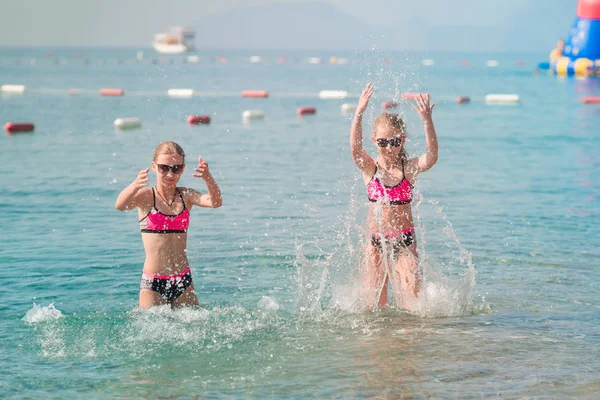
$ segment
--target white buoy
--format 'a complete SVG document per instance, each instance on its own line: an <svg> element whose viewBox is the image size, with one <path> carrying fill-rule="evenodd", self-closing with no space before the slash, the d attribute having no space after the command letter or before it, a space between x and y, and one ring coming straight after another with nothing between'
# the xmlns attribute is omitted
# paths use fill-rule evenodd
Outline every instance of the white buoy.
<svg viewBox="0 0 600 400"><path fill-rule="evenodd" d="M180 89L174 88L172 89L168 89L168 93L167 91L168 96L173 97L191 97L195 94L193 89Z"/></svg>
<svg viewBox="0 0 600 400"><path fill-rule="evenodd" d="M119 129L133 129L141 127L141 122L139 118L117 118L114 122L114 126Z"/></svg>
<svg viewBox="0 0 600 400"><path fill-rule="evenodd" d="M191 56L187 56L186 59L188 63L198 63L199 61L199 57L196 55L189 55Z"/></svg>
<svg viewBox="0 0 600 400"><path fill-rule="evenodd" d="M421 61L424 66L433 66L434 64L434 60L430 59L425 59Z"/></svg>
<svg viewBox="0 0 600 400"><path fill-rule="evenodd" d="M245 121L264 119L264 112L261 110L245 110L242 114L242 119Z"/></svg>
<svg viewBox="0 0 600 400"><path fill-rule="evenodd" d="M9 85L5 84L5 85L0 86L0 91L6 93L24 93L25 91L25 86L23 85Z"/></svg>
<svg viewBox="0 0 600 400"><path fill-rule="evenodd" d="M358 105L354 104L346 103L341 105L341 112L344 114L356 112L355 111Z"/></svg>
<svg viewBox="0 0 600 400"><path fill-rule="evenodd" d="M252 63L260 63L261 61L261 57L259 56L252 56L249 58L249 62Z"/></svg>
<svg viewBox="0 0 600 400"><path fill-rule="evenodd" d="M487 66L490 67L498 67L499 63L497 60L488 60L486 63Z"/></svg>
<svg viewBox="0 0 600 400"><path fill-rule="evenodd" d="M138 51L136 55L136 57L138 61L142 61L144 57L143 55L143 51Z"/></svg>
<svg viewBox="0 0 600 400"><path fill-rule="evenodd" d="M343 99L347 97L348 96L348 92L347 91L335 90L323 90L319 92L319 98L322 99Z"/></svg>
<svg viewBox="0 0 600 400"><path fill-rule="evenodd" d="M307 62L310 64L319 64L321 63L321 59L317 57L311 57L307 59Z"/></svg>
<svg viewBox="0 0 600 400"><path fill-rule="evenodd" d="M519 102L520 100L519 96L516 94L489 94L485 96L485 102L489 104L514 104Z"/></svg>

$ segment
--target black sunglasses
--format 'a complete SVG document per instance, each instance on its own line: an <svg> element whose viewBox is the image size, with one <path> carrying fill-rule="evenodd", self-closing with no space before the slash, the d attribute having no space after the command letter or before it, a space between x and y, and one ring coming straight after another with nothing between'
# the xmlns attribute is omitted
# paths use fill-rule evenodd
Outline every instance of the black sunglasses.
<svg viewBox="0 0 600 400"><path fill-rule="evenodd" d="M183 170L185 164L173 165L171 165L157 164L158 168L161 173L166 174L170 171L174 174L180 174Z"/></svg>
<svg viewBox="0 0 600 400"><path fill-rule="evenodd" d="M402 145L402 139L400 138L384 139L386 138L378 138L377 140L376 138L377 145L380 147L386 147L389 145L388 144L394 147L398 147Z"/></svg>

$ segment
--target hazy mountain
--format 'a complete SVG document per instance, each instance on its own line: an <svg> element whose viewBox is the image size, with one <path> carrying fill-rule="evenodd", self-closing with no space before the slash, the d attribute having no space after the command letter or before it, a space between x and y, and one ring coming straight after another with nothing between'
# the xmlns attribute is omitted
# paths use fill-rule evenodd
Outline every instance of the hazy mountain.
<svg viewBox="0 0 600 400"><path fill-rule="evenodd" d="M467 51L540 51L544 53L553 45L558 37L566 35L575 15L575 6L562 4L540 9L541 4L533 0L522 0L521 6L502 21L486 26L479 20L477 26L453 26L450 20L448 24L429 25L422 17L410 17L386 28L370 25L353 16L342 11L329 2L316 0L296 3L284 3L240 9L224 14L206 17L193 24L197 31L196 43L198 47L263 49L268 48L291 49L361 49L373 46L386 49ZM548 20L548 24L540 24L540 20ZM475 14L472 18L481 18Z"/></svg>
<svg viewBox="0 0 600 400"><path fill-rule="evenodd" d="M330 3L322 1L307 1L300 3L283 3L237 10L224 14L205 17L193 25L197 29L196 42L197 47L240 48L319 49L351 49L386 44L386 31L372 27L352 16L341 11Z"/></svg>

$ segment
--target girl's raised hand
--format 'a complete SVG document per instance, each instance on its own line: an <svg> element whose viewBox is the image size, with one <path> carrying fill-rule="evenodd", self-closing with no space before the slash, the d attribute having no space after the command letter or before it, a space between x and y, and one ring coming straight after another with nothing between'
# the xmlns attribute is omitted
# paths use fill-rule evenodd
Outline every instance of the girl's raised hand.
<svg viewBox="0 0 600 400"><path fill-rule="evenodd" d="M198 164L195 170L196 173L192 175L199 178L206 179L210 174L208 167L208 163L206 162L200 157L198 160Z"/></svg>
<svg viewBox="0 0 600 400"><path fill-rule="evenodd" d="M132 183L133 187L134 187L136 192L148 186L149 177L148 179L149 168L145 169L144 169L139 172L136 178Z"/></svg>
<svg viewBox="0 0 600 400"><path fill-rule="evenodd" d="M374 87L370 84L372 83L367 83L360 97L356 111L356 114L360 116L364 113L368 105L371 96L374 90Z"/></svg>
<svg viewBox="0 0 600 400"><path fill-rule="evenodd" d="M414 109L418 112L420 117L421 117L422 121L430 121L432 116L432 111L435 105L430 103L430 96L428 92L424 94L420 93L415 99L415 104L411 104Z"/></svg>

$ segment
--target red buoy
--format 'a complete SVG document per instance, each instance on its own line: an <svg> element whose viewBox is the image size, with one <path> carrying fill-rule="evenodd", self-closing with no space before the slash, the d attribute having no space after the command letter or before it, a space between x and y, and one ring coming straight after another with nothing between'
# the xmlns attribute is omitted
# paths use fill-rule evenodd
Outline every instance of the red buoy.
<svg viewBox="0 0 600 400"><path fill-rule="evenodd" d="M458 96L456 100L457 103L469 103L471 101L470 97L466 96Z"/></svg>
<svg viewBox="0 0 600 400"><path fill-rule="evenodd" d="M316 108L314 107L299 107L297 110L297 114L300 115L311 115L316 114Z"/></svg>
<svg viewBox="0 0 600 400"><path fill-rule="evenodd" d="M267 98L269 94L266 90L245 90L243 91L242 92L242 97L255 98Z"/></svg>
<svg viewBox="0 0 600 400"><path fill-rule="evenodd" d="M398 103L394 101L386 101L382 103L382 108L385 109L392 109L398 107Z"/></svg>
<svg viewBox="0 0 600 400"><path fill-rule="evenodd" d="M460 64L462 65L460 66L469 66L469 61L467 60L461 60Z"/></svg>
<svg viewBox="0 0 600 400"><path fill-rule="evenodd" d="M210 116L206 115L189 115L187 119L188 123L192 125L203 124L209 124L211 119L210 120Z"/></svg>
<svg viewBox="0 0 600 400"><path fill-rule="evenodd" d="M124 94L124 90L119 88L103 88L98 92L103 96L123 96Z"/></svg>
<svg viewBox="0 0 600 400"><path fill-rule="evenodd" d="M590 96L588 97L584 97L582 100L583 103L588 104L600 104L600 96Z"/></svg>
<svg viewBox="0 0 600 400"><path fill-rule="evenodd" d="M30 132L34 130L34 124L29 122L7 122L4 127L7 133L8 134L22 132Z"/></svg>

